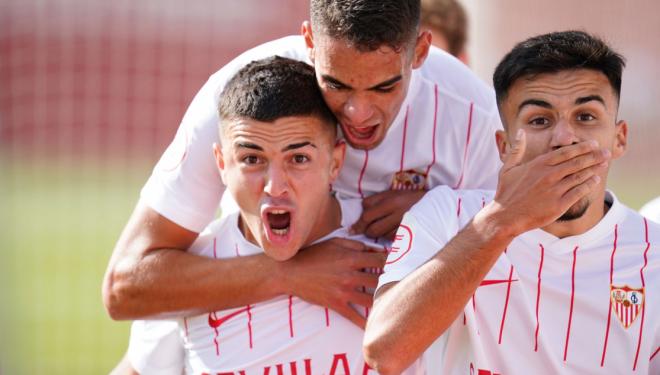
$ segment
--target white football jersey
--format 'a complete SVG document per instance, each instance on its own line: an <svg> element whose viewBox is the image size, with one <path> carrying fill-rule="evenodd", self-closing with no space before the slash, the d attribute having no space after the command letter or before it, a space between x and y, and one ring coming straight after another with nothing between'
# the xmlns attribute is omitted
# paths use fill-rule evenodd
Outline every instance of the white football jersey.
<svg viewBox="0 0 660 375"><path fill-rule="evenodd" d="M613 194L608 191L607 198L612 207L598 224L583 234L560 239L540 229L529 231L517 237L502 254L455 321L426 354L429 374L621 374L625 373L660 374L660 226L644 218L619 202ZM455 191L442 186L431 191L405 216L378 286L402 279L437 253L494 196L492 191Z"/></svg>
<svg viewBox="0 0 660 375"><path fill-rule="evenodd" d="M660 224L660 197L656 197L656 198L650 201L643 206L640 210L640 214Z"/></svg>
<svg viewBox="0 0 660 375"><path fill-rule="evenodd" d="M341 197L363 197L390 189L427 189L443 184L459 188L495 188L500 164L494 138L495 131L501 127L493 91L481 81L463 63L433 46L422 68L414 70L407 96L384 141L375 149L366 151L347 148L344 166L334 187ZM162 215L188 229L199 232L211 221L224 190L213 157L212 144L218 141L218 97L227 81L241 68L251 61L276 55L309 62L304 41L301 36L290 36L261 45L242 54L210 77L192 101L171 144L164 153L141 192L141 200Z"/></svg>
<svg viewBox="0 0 660 375"><path fill-rule="evenodd" d="M232 373L237 375L264 374L376 374L364 362L362 351L363 330L332 310L308 303L294 296L280 296L269 301L180 319L176 330L172 330L171 321L138 321L134 323L129 350L129 357L134 367L141 373L180 373L185 366L185 373L202 374ZM262 249L247 241L238 228L238 213L233 213L210 224L188 250L192 253L213 258L230 258L263 253ZM342 227L324 238L349 237L345 225L358 219L361 212L361 200L340 200L342 212ZM423 364L419 360L405 373L410 374L423 373ZM368 243L373 246L373 241L362 237L351 237ZM157 342L160 334L162 341Z"/></svg>

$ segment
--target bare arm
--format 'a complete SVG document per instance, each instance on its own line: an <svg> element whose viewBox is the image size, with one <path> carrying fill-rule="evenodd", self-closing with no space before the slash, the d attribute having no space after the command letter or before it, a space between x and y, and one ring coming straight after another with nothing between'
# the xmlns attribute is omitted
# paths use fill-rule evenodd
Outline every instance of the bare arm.
<svg viewBox="0 0 660 375"><path fill-rule="evenodd" d="M370 306L372 296L359 290L361 286L374 287L378 281L375 275L363 272L362 268L381 267L384 262L384 255L364 252L365 246L361 243L348 240L335 239L307 248L288 262L277 262L263 255L226 259L213 259L192 254L185 251L197 237L197 233L189 231L168 220L147 206L138 204L116 246L103 282L103 297L106 308L113 319L123 320L199 313L235 307L266 300L281 294L293 294L310 302L329 307L363 327L366 320L349 306L349 302Z"/></svg>
<svg viewBox="0 0 660 375"><path fill-rule="evenodd" d="M399 282L386 285L378 291L374 308L369 318L364 340L365 358L372 367L382 374L398 373L407 367L439 336L451 325L502 252L517 235L534 228L542 227L552 222L599 183L599 179L595 174L609 156L598 150L594 144L583 143L563 148L541 156L524 165L519 162L525 142L522 136L519 149L514 149L507 158L500 174L500 180L494 200L482 210L452 239L426 263ZM396 348L406 347L405 352Z"/></svg>

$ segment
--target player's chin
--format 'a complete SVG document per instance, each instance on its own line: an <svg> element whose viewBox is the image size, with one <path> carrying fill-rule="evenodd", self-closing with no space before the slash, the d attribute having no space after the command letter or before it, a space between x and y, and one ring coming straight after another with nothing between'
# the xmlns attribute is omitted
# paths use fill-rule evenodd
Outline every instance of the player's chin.
<svg viewBox="0 0 660 375"><path fill-rule="evenodd" d="M277 261L286 261L290 259L297 254L298 250L300 249L300 245L296 244L297 241L289 241L289 243L283 244L275 244L265 241L263 247L266 254L271 258Z"/></svg>
<svg viewBox="0 0 660 375"><path fill-rule="evenodd" d="M589 207L590 203L589 199L585 197L578 201L565 212L557 221L560 222L566 222L575 220L581 218L586 212Z"/></svg>
<svg viewBox="0 0 660 375"><path fill-rule="evenodd" d="M262 241L262 247L268 256L277 261L285 261L293 257L297 253L300 248L301 244L296 228L297 226L292 223L285 229L274 230L271 228L266 228L264 239Z"/></svg>

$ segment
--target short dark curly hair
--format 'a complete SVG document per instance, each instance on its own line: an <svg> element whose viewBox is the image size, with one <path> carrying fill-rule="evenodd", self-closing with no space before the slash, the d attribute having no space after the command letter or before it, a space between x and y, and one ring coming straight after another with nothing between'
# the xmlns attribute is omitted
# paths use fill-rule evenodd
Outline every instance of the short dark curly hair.
<svg viewBox="0 0 660 375"><path fill-rule="evenodd" d="M336 130L336 119L326 104L318 87L313 68L308 64L287 58L275 56L251 62L238 71L234 77L229 80L221 94L218 107L221 126L224 122L244 118L265 122L272 122L280 118L292 116L317 116Z"/></svg>
<svg viewBox="0 0 660 375"><path fill-rule="evenodd" d="M517 79L545 73L554 73L567 70L584 69L589 69L601 72L606 76L617 98L620 98L622 72L625 65L625 60L623 56L614 51L601 39L582 31L564 31L545 34L530 38L516 45L501 61L495 70L493 77L493 83L496 93L498 107L506 97L510 88Z"/></svg>

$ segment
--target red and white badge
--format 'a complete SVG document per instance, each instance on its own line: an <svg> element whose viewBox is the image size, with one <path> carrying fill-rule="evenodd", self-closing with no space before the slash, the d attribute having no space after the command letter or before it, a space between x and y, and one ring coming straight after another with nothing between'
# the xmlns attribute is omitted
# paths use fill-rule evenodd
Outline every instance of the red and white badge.
<svg viewBox="0 0 660 375"><path fill-rule="evenodd" d="M635 289L628 286L620 286L610 285L610 296L613 308L619 320L626 329L631 326L641 311L644 305L644 288Z"/></svg>
<svg viewBox="0 0 660 375"><path fill-rule="evenodd" d="M427 173L417 171L413 169L403 171L397 172L393 177L391 187L392 190L425 190L427 185Z"/></svg>

